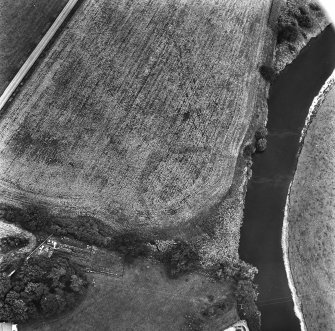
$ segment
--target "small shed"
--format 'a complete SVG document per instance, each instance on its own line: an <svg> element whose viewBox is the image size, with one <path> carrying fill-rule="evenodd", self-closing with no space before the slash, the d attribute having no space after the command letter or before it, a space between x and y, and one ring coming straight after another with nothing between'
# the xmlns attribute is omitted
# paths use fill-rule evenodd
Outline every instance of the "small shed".
<svg viewBox="0 0 335 331"><path fill-rule="evenodd" d="M223 330L226 331L249 331L249 329L245 320L240 320L242 321L239 321L227 329Z"/></svg>
<svg viewBox="0 0 335 331"><path fill-rule="evenodd" d="M1 324L0 322L0 331L18 331L17 325L15 324L2 322Z"/></svg>

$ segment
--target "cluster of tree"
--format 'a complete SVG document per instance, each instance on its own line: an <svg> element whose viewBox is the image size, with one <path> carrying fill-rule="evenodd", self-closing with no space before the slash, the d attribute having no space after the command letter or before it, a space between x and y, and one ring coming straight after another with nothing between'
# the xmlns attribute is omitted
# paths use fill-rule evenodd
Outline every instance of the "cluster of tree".
<svg viewBox="0 0 335 331"><path fill-rule="evenodd" d="M256 138L255 147L257 152L262 152L266 149L267 145L267 139L266 139L268 132L266 128L264 127L262 127L258 129L255 134L255 140Z"/></svg>
<svg viewBox="0 0 335 331"><path fill-rule="evenodd" d="M267 139L266 139L268 132L266 128L264 127L260 127L255 133L255 138L254 142L247 145L244 149L244 155L245 157L249 157L256 152L262 152L266 149L267 145Z"/></svg>
<svg viewBox="0 0 335 331"><path fill-rule="evenodd" d="M241 318L246 320L248 324L250 331L260 331L261 324L260 313L257 307L256 302L258 295L257 286L250 280L246 280L242 279L237 282L235 293L235 296L237 301L238 307L238 313Z"/></svg>
<svg viewBox="0 0 335 331"><path fill-rule="evenodd" d="M244 280L248 280L252 281L257 273L258 272L257 268L241 260L231 261L229 260L221 262L218 266L217 265L214 269L216 277L225 279L230 279L235 281Z"/></svg>
<svg viewBox="0 0 335 331"><path fill-rule="evenodd" d="M6 253L14 249L22 248L22 247L26 246L29 242L28 238L21 236L16 235L12 235L10 236L2 237L0 240L0 248L3 253Z"/></svg>
<svg viewBox="0 0 335 331"><path fill-rule="evenodd" d="M147 244L148 240L138 234L134 232L128 232L116 236L112 238L108 247L122 254L126 263L132 262L135 258L140 257L144 257L148 255L150 251ZM153 243L155 242L150 242Z"/></svg>
<svg viewBox="0 0 335 331"><path fill-rule="evenodd" d="M267 81L271 83L276 79L278 75L274 69L270 66L266 65L261 65L259 69L259 71L263 78Z"/></svg>
<svg viewBox="0 0 335 331"><path fill-rule="evenodd" d="M319 6L320 5L314 2L310 2L312 3L309 3L309 8L314 11L321 11L321 7Z"/></svg>
<svg viewBox="0 0 335 331"><path fill-rule="evenodd" d="M295 22L290 22L289 24L280 22L279 21L278 26L277 43L279 44L285 41L291 42L295 42L297 39L299 35L299 32L297 26Z"/></svg>
<svg viewBox="0 0 335 331"><path fill-rule="evenodd" d="M213 268L214 276L219 279L232 280L235 284L235 297L238 304L238 312L240 317L247 320L250 331L260 331L260 314L257 307L256 302L258 294L257 287L253 282L254 278L258 271L257 268L241 260L232 261L231 259L223 262Z"/></svg>
<svg viewBox="0 0 335 331"><path fill-rule="evenodd" d="M9 207L5 209L4 218L9 222L13 223L18 224L23 228L27 230L32 232L41 231L49 228L50 224L50 220L49 216L47 212L44 208L40 208L35 206L28 206L25 210L13 207Z"/></svg>
<svg viewBox="0 0 335 331"><path fill-rule="evenodd" d="M314 21L312 16L310 10L317 12L322 11L319 5L315 3L311 3L307 6L300 6L297 8L291 8L287 13L287 17L280 17L278 21L278 27L277 42L281 43L285 41L291 42L295 42L299 35L299 31L298 26L304 29L308 29L313 27Z"/></svg>
<svg viewBox="0 0 335 331"><path fill-rule="evenodd" d="M13 275L10 277L5 273L0 274L0 321L20 323L29 320L34 320L54 316L69 309L73 308L85 291L87 284L85 277L76 267L70 264L68 260L60 257L54 257L50 258L42 257L33 257L20 265Z"/></svg>
<svg viewBox="0 0 335 331"><path fill-rule="evenodd" d="M200 259L197 250L190 244L182 240L176 240L174 244L165 251L164 251L160 257L160 259L164 264L166 268L167 273L170 278L176 278L195 269L198 265Z"/></svg>
<svg viewBox="0 0 335 331"><path fill-rule="evenodd" d="M83 216L70 221L55 217L49 214L45 208L33 205L23 209L12 207L8 207L5 209L4 218L9 222L17 224L23 228L34 233L39 232L48 234L52 234L60 236L66 235L89 244L106 247L109 244L108 233L105 228L109 229L102 222L90 217Z"/></svg>
<svg viewBox="0 0 335 331"><path fill-rule="evenodd" d="M30 206L26 209L8 208L5 211L4 218L9 222L18 224L27 230L34 232L39 232L47 234L52 234L58 236L67 236L83 242L87 244L105 248L118 252L124 256L126 262L130 262L135 258L141 256L146 256L149 251L147 243L151 239L145 238L134 232L128 232L119 234L115 234L106 224L92 217L82 216L69 220L55 217L49 214L43 207L34 206Z"/></svg>
<svg viewBox="0 0 335 331"><path fill-rule="evenodd" d="M294 13L294 17L295 17L299 26L303 28L309 28L313 27L314 23L312 17L311 17L307 8L301 6L298 8L298 12Z"/></svg>

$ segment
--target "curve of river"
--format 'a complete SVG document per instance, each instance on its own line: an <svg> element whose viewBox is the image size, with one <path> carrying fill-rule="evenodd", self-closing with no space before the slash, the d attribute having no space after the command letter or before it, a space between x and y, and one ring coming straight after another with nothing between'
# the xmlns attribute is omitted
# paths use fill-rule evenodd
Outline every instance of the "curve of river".
<svg viewBox="0 0 335 331"><path fill-rule="evenodd" d="M317 38L313 38L293 62L284 69L271 87L268 101L269 111L267 128L269 132L268 145L266 152L254 156L252 169L253 175L248 184L245 205L243 226L241 230L240 257L258 268L259 272L255 280L259 287L258 305L262 315L262 331L300 331L299 319L295 316L291 293L289 288L283 260L283 254L281 244L281 236L286 200L289 186L296 168L300 137L310 105L335 67L335 30L329 25Z"/></svg>

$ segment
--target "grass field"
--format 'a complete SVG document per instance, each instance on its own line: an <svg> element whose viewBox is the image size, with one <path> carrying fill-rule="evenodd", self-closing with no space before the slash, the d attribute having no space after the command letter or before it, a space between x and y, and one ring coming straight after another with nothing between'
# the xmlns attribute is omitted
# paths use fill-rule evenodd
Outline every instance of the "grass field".
<svg viewBox="0 0 335 331"><path fill-rule="evenodd" d="M302 311L305 321L308 330L335 330L335 226L334 222L335 212L335 136L334 132L335 124L335 87L334 83L320 107L307 132L299 159L290 194L288 219L289 225L289 259L294 282L297 292L302 304Z"/></svg>
<svg viewBox="0 0 335 331"><path fill-rule="evenodd" d="M66 0L17 0L13 1L9 0L1 0L0 3L0 88L0 95L3 92L8 84L13 78L19 69L40 40L43 36L47 29L53 22L68 1Z"/></svg>
<svg viewBox="0 0 335 331"><path fill-rule="evenodd" d="M21 194L29 200L46 201L63 206L77 206L78 210L87 210L106 221L116 229L127 227L158 228L176 225L198 214L201 210L218 202L228 191L232 183L237 158L253 115L258 93L264 86L257 69L264 56L264 43L269 32L266 24L270 6L269 1L258 1L251 7L244 1L226 1L221 3L189 0L181 3L154 1L119 2L115 1L85 1L56 42L47 57L32 75L8 109L0 122L1 183L4 200L11 200Z"/></svg>
<svg viewBox="0 0 335 331"><path fill-rule="evenodd" d="M44 331L58 330L56 331L125 330L143 331L170 330L222 330L238 320L234 299L230 295L231 290L228 285L214 282L205 277L198 274L192 274L177 280L166 279L164 269L147 261L130 266L126 266L123 277L114 277L97 274L91 274L90 278L95 283L90 288L86 299L71 313L59 319L41 324L24 325L20 326L20 330L27 331L37 330Z"/></svg>

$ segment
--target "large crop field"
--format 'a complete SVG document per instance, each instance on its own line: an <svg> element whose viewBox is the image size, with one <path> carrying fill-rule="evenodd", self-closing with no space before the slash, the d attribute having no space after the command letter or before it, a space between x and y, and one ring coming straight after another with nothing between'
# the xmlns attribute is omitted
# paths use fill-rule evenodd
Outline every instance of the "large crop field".
<svg viewBox="0 0 335 331"><path fill-rule="evenodd" d="M1 0L0 3L0 88L0 95L3 92L8 84L13 78L19 69L40 40L43 36L47 29L53 22L68 1L66 0L11 0Z"/></svg>
<svg viewBox="0 0 335 331"><path fill-rule="evenodd" d="M288 220L289 224L289 257L292 273L298 296L302 304L302 311L308 330L335 330L335 227L334 221L335 213L335 135L334 131L335 125L335 86L334 84L319 108L316 116L309 127L299 159L290 195Z"/></svg>
<svg viewBox="0 0 335 331"><path fill-rule="evenodd" d="M1 199L5 202L34 201L90 213L104 220L117 230L127 227L154 228L172 227L190 219L221 200L231 187L238 155L254 114L257 97L264 94L264 85L257 68L271 50L267 42L269 33L267 22L271 1L257 1L250 7L247 1L145 1L94 1L86 0L79 8L54 45L46 58L37 68L0 121L1 187Z"/></svg>
<svg viewBox="0 0 335 331"><path fill-rule="evenodd" d="M267 113L266 96L268 85L259 74L259 66L273 57L274 38L268 23L271 0L259 0L250 5L249 1L183 0L138 0L134 1L84 0L58 36L44 59L40 61L12 102L7 106L0 119L0 203L22 207L33 204L46 207L49 213L57 214L68 225L80 220L93 228L96 224L83 216L92 216L103 221L111 233L130 230L151 235L154 239L169 240L180 238L195 245L199 256L196 272L171 280L160 263L147 260L135 260L134 265L126 266L122 279L96 275L96 287L91 287L87 296L76 311L45 326L47 330L79 330L108 329L114 324L118 330L195 330L200 322L202 330L217 330L238 320L234 296L235 282L207 277L204 270L216 263L238 261L239 230L242 218L247 170L242 148L252 141L255 130L265 122ZM40 323L33 330L41 330L45 327Z"/></svg>

